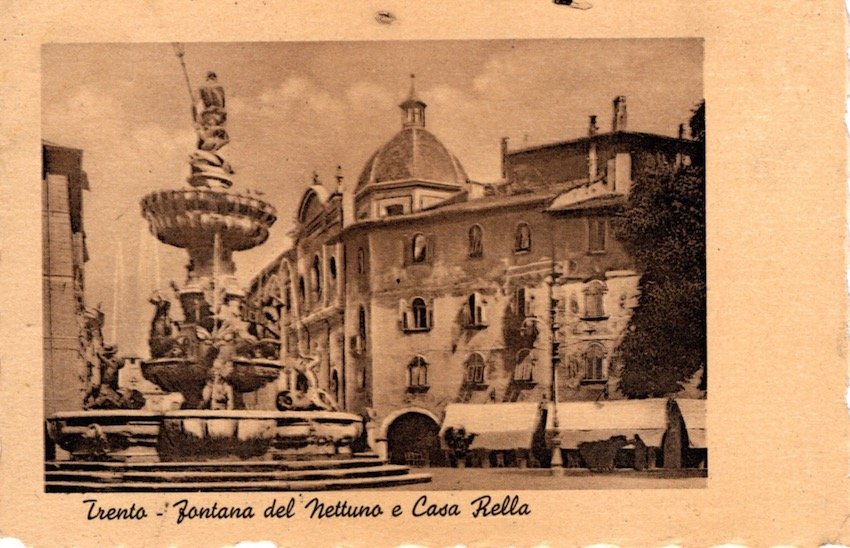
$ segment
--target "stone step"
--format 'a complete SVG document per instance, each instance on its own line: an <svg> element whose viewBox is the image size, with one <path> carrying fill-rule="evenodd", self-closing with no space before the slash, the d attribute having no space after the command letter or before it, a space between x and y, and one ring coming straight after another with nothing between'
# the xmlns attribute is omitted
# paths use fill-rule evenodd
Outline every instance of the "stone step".
<svg viewBox="0 0 850 548"><path fill-rule="evenodd" d="M47 482L71 481L75 482L122 483L136 483L201 482L242 481L246 482L267 481L315 480L328 479L391 476L403 475L409 472L409 467L377 463L368 467L295 470L265 470L243 471L233 470L223 471L195 470L191 469L163 471L111 470L54 470L46 472Z"/></svg>
<svg viewBox="0 0 850 548"><path fill-rule="evenodd" d="M405 485L429 482L432 476L426 474L405 474L399 475L358 478L350 478L346 477L333 479L278 481L235 481L173 482L161 483L139 482L106 483L77 481L46 481L46 492L181 492L202 491L206 492L223 491L311 491L373 488Z"/></svg>
<svg viewBox="0 0 850 548"><path fill-rule="evenodd" d="M308 460L250 461L192 461L170 462L105 462L83 461L48 461L45 466L46 471L72 470L103 471L113 470L156 471L184 470L223 471L242 471L246 472L268 470L303 470L346 469L364 467L369 467L382 464L377 455L362 457L358 454L357 458Z"/></svg>

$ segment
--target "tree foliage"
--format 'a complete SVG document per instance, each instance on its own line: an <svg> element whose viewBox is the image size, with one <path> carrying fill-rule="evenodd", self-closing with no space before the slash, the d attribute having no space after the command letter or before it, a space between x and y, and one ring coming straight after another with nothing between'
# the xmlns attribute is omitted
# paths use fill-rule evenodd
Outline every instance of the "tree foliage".
<svg viewBox="0 0 850 548"><path fill-rule="evenodd" d="M618 238L632 254L642 274L640 282L641 297L619 349L623 364L619 389L629 397L657 397L680 390L683 384L702 368L703 374L700 388L705 389L707 367L706 314L705 172L703 163L698 161L684 166L672 153L640 155L634 163L634 180L628 205L614 223Z"/></svg>

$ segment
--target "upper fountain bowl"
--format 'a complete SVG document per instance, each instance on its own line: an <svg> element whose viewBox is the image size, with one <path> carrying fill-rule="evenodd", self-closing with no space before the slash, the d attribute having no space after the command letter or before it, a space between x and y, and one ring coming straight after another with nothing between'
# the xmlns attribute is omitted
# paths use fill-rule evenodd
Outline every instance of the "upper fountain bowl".
<svg viewBox="0 0 850 548"><path fill-rule="evenodd" d="M252 196L201 188L182 190L165 190L152 193L144 197L141 202L142 214L149 223L151 231L161 242L180 248L194 248L211 247L215 232L220 233L222 246L233 251L247 250L264 243L268 238L270 226L276 221L276 212L273 206Z"/></svg>

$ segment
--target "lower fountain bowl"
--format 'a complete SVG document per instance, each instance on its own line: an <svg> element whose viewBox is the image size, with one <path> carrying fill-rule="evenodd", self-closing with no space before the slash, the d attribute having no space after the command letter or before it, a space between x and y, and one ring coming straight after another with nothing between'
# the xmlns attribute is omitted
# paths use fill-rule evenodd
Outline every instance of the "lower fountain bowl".
<svg viewBox="0 0 850 548"><path fill-rule="evenodd" d="M143 376L166 392L180 392L184 397L185 406L189 408L201 407L202 390L209 376L209 368L197 360L179 357L164 357L143 361L141 365ZM236 391L242 393L253 392L274 381L278 378L283 368L282 364L276 360L261 358L249 358L236 355L232 360L233 370L227 379Z"/></svg>
<svg viewBox="0 0 850 548"><path fill-rule="evenodd" d="M63 449L69 453L71 460L109 461L157 461L158 457L156 449L162 422L161 413L138 410L92 410L76 412L60 412L48 418L48 428L51 438Z"/></svg>
<svg viewBox="0 0 850 548"><path fill-rule="evenodd" d="M364 432L362 418L351 413L324 411L186 410L158 413L142 411L100 410L58 413L48 419L50 435L60 447L68 452L72 460L157 462L225 459L242 460L267 460L351 455L350 444Z"/></svg>

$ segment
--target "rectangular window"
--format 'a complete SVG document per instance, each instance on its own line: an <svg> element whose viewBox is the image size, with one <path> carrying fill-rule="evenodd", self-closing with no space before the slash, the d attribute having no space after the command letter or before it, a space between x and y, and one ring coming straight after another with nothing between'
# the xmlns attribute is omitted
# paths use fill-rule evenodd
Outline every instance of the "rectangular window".
<svg viewBox="0 0 850 548"><path fill-rule="evenodd" d="M589 231L588 246L588 252L602 252L606 250L607 226L607 219L592 218L588 220Z"/></svg>
<svg viewBox="0 0 850 548"><path fill-rule="evenodd" d="M404 206L401 204L394 204L386 206L385 211L385 216L395 216L404 214Z"/></svg>

